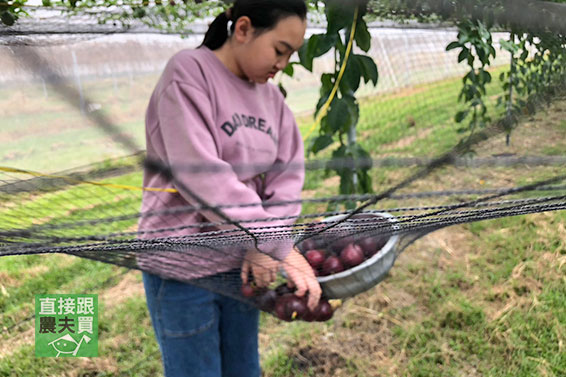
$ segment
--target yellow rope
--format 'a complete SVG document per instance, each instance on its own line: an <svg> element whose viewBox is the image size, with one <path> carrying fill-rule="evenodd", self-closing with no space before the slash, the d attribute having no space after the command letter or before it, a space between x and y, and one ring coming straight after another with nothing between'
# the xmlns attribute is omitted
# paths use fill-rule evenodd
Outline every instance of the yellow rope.
<svg viewBox="0 0 566 377"><path fill-rule="evenodd" d="M340 83L344 73L353 44L356 29L358 14L359 7L356 5L354 16L351 32L344 59L336 81L332 91L328 99L325 103L321 108L316 118L314 123L302 140L306 140L314 131L317 125L326 113L331 103L337 92Z"/></svg>
<svg viewBox="0 0 566 377"><path fill-rule="evenodd" d="M178 191L172 188L165 189L159 188L141 187L126 185L107 183L98 182L92 181L84 181L64 176L60 176L47 174L26 170L14 168L0 166L0 171L5 172L14 173L25 174L38 177L43 177L63 179L68 182L75 184L89 184L94 185L125 190L146 191L153 191L162 192L177 193Z"/></svg>

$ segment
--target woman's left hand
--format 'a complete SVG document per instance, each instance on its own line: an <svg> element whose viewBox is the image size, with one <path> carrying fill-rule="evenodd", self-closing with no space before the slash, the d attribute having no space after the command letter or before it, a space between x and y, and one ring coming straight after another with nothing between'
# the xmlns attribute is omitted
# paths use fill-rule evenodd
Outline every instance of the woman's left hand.
<svg viewBox="0 0 566 377"><path fill-rule="evenodd" d="M255 249L250 249L245 254L241 272L241 276L243 284L247 284L250 270L251 269L255 284L259 287L266 287L275 280L279 269L280 262L270 257L270 256Z"/></svg>

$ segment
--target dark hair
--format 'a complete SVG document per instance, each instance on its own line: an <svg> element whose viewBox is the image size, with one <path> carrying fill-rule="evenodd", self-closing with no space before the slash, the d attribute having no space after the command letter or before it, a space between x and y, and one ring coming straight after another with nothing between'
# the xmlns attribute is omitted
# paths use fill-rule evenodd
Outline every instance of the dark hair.
<svg viewBox="0 0 566 377"><path fill-rule="evenodd" d="M228 22L233 21L230 32L234 31L235 22L242 16L246 16L250 18L252 26L259 32L267 31L275 27L280 20L289 16L299 16L302 20L306 19L307 9L304 0L236 0L228 13L224 12L217 16L215 20L211 23L208 30L205 35L202 45L207 47L212 50L218 49L225 43L228 38Z"/></svg>

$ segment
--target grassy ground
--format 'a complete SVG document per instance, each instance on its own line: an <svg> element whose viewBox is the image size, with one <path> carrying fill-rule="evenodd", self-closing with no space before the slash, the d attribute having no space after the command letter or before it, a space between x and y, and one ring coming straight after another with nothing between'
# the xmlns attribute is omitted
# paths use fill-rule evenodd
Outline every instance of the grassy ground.
<svg viewBox="0 0 566 377"><path fill-rule="evenodd" d="M260 341L265 376L566 376L566 309L566 280L563 275L566 262L566 213L556 212L507 218L446 228L421 239L402 254L388 278L372 290L347 300L329 323L283 323L270 316L262 315ZM112 375L153 376L162 374L159 355L148 316L139 272L64 255L0 257L0 376L95 376ZM360 125L360 138L374 157L395 156L434 156L446 151L459 140L452 118L458 106L455 99L461 80L449 80L363 101ZM33 321L25 320L33 315L33 296L42 293L98 293L100 306L99 358L60 359L35 358L33 345ZM0 221L7 221L19 213L15 225L101 216L118 208L135 208L140 196L125 193L108 207L108 199L117 195L105 189L78 186L70 190L20 200L21 205L0 211ZM479 157L500 153L543 155L562 154L566 147L565 99L558 99L553 105L531 118L527 118L513 136L511 146L506 146L502 137L487 141L475 149ZM410 186L410 191L455 188L507 187L558 174L564 167L465 169L446 167ZM319 197L337 194L337 181L319 172L309 172L304 197ZM373 169L374 189L382 190L414 172L413 168ZM54 125L69 125L67 142L71 143L83 130L77 125L81 118L62 106L50 116ZM19 159L43 171L53 165L36 157L47 154L51 141ZM9 140L16 146L3 155L23 150L32 137L14 126ZM105 104L122 115L127 125L140 103L131 105L117 101ZM136 173L112 179L116 183L141 185L141 174ZM432 199L401 202L405 205L432 204ZM298 120L304 134L310 127L308 118ZM104 143L102 135L92 135L89 143ZM380 204L386 207L399 206L399 202L390 201ZM500 91L493 85L489 95L494 96ZM119 226L127 230L133 223L125 222ZM17 116L7 107L4 116ZM323 209L308 205L305 212ZM104 89L100 88L100 100L103 104Z"/></svg>
<svg viewBox="0 0 566 377"><path fill-rule="evenodd" d="M46 98L41 86L26 85L20 87L0 88L0 126L0 142L3 146L0 156L0 165L43 172L56 172L102 160L131 153L102 130L82 115L80 109L76 109L57 96L56 90L50 90ZM134 81L120 81L115 87L112 80L89 81L83 84L84 90L88 95L91 102L100 106L98 110L109 116L118 128L118 132L129 137L139 146L139 150L144 149L145 137L143 122L144 112L151 92L157 80L157 76L140 76ZM37 142L37 135L41 135L41 143Z"/></svg>

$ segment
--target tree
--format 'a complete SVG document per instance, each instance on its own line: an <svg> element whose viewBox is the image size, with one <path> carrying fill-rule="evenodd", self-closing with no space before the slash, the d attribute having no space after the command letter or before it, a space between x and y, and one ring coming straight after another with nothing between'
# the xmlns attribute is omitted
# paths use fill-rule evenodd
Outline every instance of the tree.
<svg viewBox="0 0 566 377"><path fill-rule="evenodd" d="M324 7L327 23L326 33L312 35L299 52L300 64L308 70L312 71L314 59L330 52L334 52L334 72L324 73L321 77L320 96L315 113L318 135L310 140L306 151L315 154L338 142L338 146L332 152L332 162L327 167L327 171L334 170L340 177L339 193L344 195L372 192L371 179L368 172L371 167L371 159L369 154L356 140L356 128L359 118L359 104L355 96L361 82L378 84L378 72L377 65L369 56L353 53L354 44L363 51L368 52L371 46L371 37L364 19L367 9L367 1L346 2L339 0L325 0ZM347 200L344 205L348 208L354 208L356 203ZM293 70L287 70L291 75Z"/></svg>

